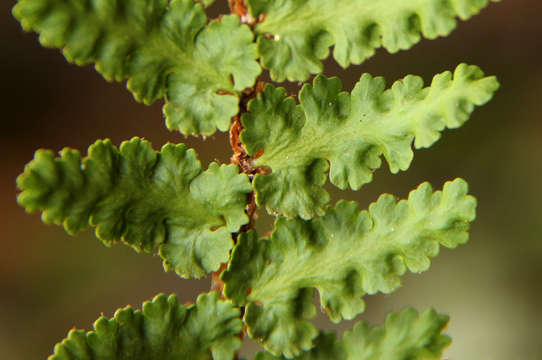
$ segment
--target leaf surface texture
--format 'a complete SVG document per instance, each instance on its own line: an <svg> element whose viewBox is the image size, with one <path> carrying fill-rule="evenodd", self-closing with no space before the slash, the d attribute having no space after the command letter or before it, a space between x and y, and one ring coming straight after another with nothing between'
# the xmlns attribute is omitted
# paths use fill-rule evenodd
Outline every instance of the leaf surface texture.
<svg viewBox="0 0 542 360"><path fill-rule="evenodd" d="M196 305L186 306L179 304L175 295L167 296L162 294L143 304L142 310L134 310L129 306L116 312L112 319L101 317L95 322L93 331L71 330L66 338L55 346L53 355L48 358L51 360L138 360L154 359L173 360L181 359L206 360L233 360L235 351L242 345L238 335L242 329L239 310L233 307L231 303L219 300L217 292L199 295Z"/></svg>
<svg viewBox="0 0 542 360"><path fill-rule="evenodd" d="M249 334L273 353L291 357L311 348L313 339L319 334L308 320L316 314L313 302L313 287L319 291L322 308L334 322L353 318L364 310L362 296L379 292L390 293L400 286L400 277L408 270L415 273L426 271L430 266L430 259L438 254L440 246L453 248L467 241L470 222L475 218L476 199L467 194L468 186L463 179L445 183L443 190L434 192L428 183L424 183L409 194L408 200L397 201L392 195L384 194L365 211L360 211L354 202L339 201L335 207L328 210L325 216L309 220L278 218L270 238L258 238L254 231L242 235L234 250L230 267L222 274L226 296L239 305L247 304L245 318Z"/></svg>
<svg viewBox="0 0 542 360"><path fill-rule="evenodd" d="M238 112L238 93L245 88L251 87L261 70L256 60L257 52L252 33L247 26L241 25L237 16L225 16L219 21L213 21L208 24L204 8L191 0L73 0L19 0L12 12L21 23L24 29L38 32L43 46L61 48L68 61L81 65L95 63L96 70L108 80L121 81L128 78L127 86L137 100L149 104L161 98L167 98L164 110L168 127L173 130L179 130L186 135L211 135L218 129L225 132L230 126L230 118Z"/></svg>
<svg viewBox="0 0 542 360"><path fill-rule="evenodd" d="M240 174L234 165L220 166L213 162L204 173L194 151L181 144L177 145L167 144L158 152L154 151L149 142L136 138L121 144L119 151L107 140L99 140L89 148L87 157L83 159L78 151L66 148L56 157L52 151L38 150L33 160L26 166L23 174L18 177L17 184L22 191L18 196L18 202L28 211L41 210L44 223L62 224L68 233L72 234L92 226L96 227L96 236L107 244L121 240L139 251L152 252L158 248L166 269L175 271L183 277L201 277L211 271L216 271L222 263L227 262L233 243L230 235L248 221L244 209L247 202L247 195L252 190L247 176Z"/></svg>
<svg viewBox="0 0 542 360"><path fill-rule="evenodd" d="M421 40L421 35L429 39L447 35L456 27L456 16L465 21L487 6L490 0L411 0L407 1L387 0L279 0L275 1L261 0L246 0L253 17L263 19L255 28L258 38L258 49L262 58L262 65L270 71L273 80L280 81L287 79L291 81L306 80L309 75L322 72L323 66L321 60L329 56L329 46L334 46L334 58L343 68L352 64L359 64L375 53L375 49L382 47L392 53L410 48Z"/></svg>
<svg viewBox="0 0 542 360"><path fill-rule="evenodd" d="M396 82L386 91L383 78L364 74L354 88L351 94L341 91L341 81L337 78L317 77L312 85L306 84L300 93L298 106L293 98L286 97L285 90L268 85L249 105L249 111L242 118L244 128L241 138L249 155L259 155L254 162L256 166L270 168L271 174L257 174L253 181L258 205L265 206L269 212L277 212L289 217L299 216L306 219L322 214L330 196L322 187L326 181L328 168L331 183L342 189L351 188L356 190L372 180L374 170L381 166L381 155L385 158L392 173L408 169L413 158L412 143L416 149L429 147L437 141L445 128L458 128L468 119L474 108L489 101L499 85L495 77L486 77L478 67L460 64L454 73L446 72L436 75L429 87L424 87L420 77L410 75Z"/></svg>
<svg viewBox="0 0 542 360"><path fill-rule="evenodd" d="M314 348L293 358L297 360L432 360L441 359L442 352L451 342L449 337L441 334L448 322L448 316L438 314L433 310L428 310L420 314L413 308L408 308L399 313L388 314L384 327L376 327L372 328L364 321L358 322L351 331L345 332L343 339L337 339L334 333L320 333L314 342ZM285 359L263 352L256 355L255 360L266 360Z"/></svg>

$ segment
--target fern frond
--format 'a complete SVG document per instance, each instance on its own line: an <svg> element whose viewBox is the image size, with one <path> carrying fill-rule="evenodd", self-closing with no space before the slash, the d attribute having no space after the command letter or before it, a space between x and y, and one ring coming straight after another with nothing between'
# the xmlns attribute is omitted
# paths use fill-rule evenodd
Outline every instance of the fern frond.
<svg viewBox="0 0 542 360"><path fill-rule="evenodd" d="M500 0L428 0L408 1L386 0L283 0L279 1L257 0L247 0L252 16L264 20L255 27L258 38L258 47L264 68L269 69L273 80L280 81L287 79L292 81L305 80L312 74L322 72L323 66L321 60L329 56L329 46L334 46L334 58L343 68L352 64L359 64L374 54L376 48L383 47L392 53L409 48L420 41L422 35L429 39L447 35L456 27L456 17L465 20L476 14L491 2Z"/></svg>
<svg viewBox="0 0 542 360"><path fill-rule="evenodd" d="M24 29L38 32L43 46L61 48L68 61L81 65L95 63L96 70L108 80L121 81L128 78L127 86L137 100L149 104L161 98L166 98L165 112L168 127L173 130L179 130L186 135L211 135L218 129L225 132L230 126L230 118L238 112L238 93L247 87L252 86L261 69L256 61L257 52L252 33L247 26L241 25L237 16L225 16L219 21L213 21L206 26L207 20L203 6L191 0L45 0L19 0L13 9L13 14L21 23Z"/></svg>
<svg viewBox="0 0 542 360"><path fill-rule="evenodd" d="M157 359L170 360L183 359L206 360L233 360L235 351L241 347L241 341L238 335L242 330L240 311L229 302L220 300L216 292L199 296L195 305L187 306L179 304L176 295L167 296L163 294L157 296L151 301L143 303L142 310L134 310L129 306L116 312L112 319L101 317L94 324L94 331L71 330L66 338L56 345L49 360L130 360Z"/></svg>
<svg viewBox="0 0 542 360"><path fill-rule="evenodd" d="M230 265L223 275L226 296L239 305L247 304L245 318L250 336L260 341L271 352L291 357L311 348L318 331L307 319L313 317L316 311L312 303L312 288L319 290L322 306L334 323L344 319L351 319L364 310L362 296L379 292L390 293L400 286L400 277L408 270L415 273L426 271L430 266L430 259L438 254L440 245L453 248L467 241L469 224L475 217L476 200L467 194L468 186L464 180L458 179L445 184L442 191L433 192L428 182L423 184L409 194L408 200L397 201L392 195L383 195L365 211L359 211L355 202L340 201L322 217L310 220L278 218L270 238L259 239L254 232L243 234L235 248Z"/></svg>
<svg viewBox="0 0 542 360"><path fill-rule="evenodd" d="M193 149L189 150L182 144L176 145L166 144L159 153L154 151L149 142L136 138L121 144L119 151L108 140L98 141L89 148L87 157L83 159L78 151L65 148L58 159L52 151L39 150L16 181L22 191L18 196L18 202L28 211L41 210L44 223L62 224L68 233L73 234L90 226L96 226L96 234L106 245L121 240L139 251L152 252L158 248L166 269L175 271L183 277L202 277L208 272L217 270L229 257L229 251L233 245L231 235L249 220L244 211L251 188L247 175L239 174L235 165L220 166L213 162L204 173Z"/></svg>
<svg viewBox="0 0 542 360"><path fill-rule="evenodd" d="M414 308L407 308L401 312L389 314L386 319L385 327L376 327L372 328L364 321L358 322L351 331L346 331L342 340L337 339L334 333L321 332L314 342L314 348L295 357L295 360L425 360L441 360L442 352L451 342L449 337L441 334L450 319L446 316L437 314L434 310L427 310L420 315ZM268 353L262 352L257 354L254 360L265 360L286 359L283 357L278 357Z"/></svg>
<svg viewBox="0 0 542 360"><path fill-rule="evenodd" d="M384 156L392 173L408 169L413 158L412 143L416 149L429 147L439 139L443 130L447 128L457 128L467 121L474 108L488 102L499 85L495 77L486 77L478 67L460 64L453 73L446 72L436 75L429 87L424 87L420 77L410 75L394 83L390 90L385 90L385 81L381 78L364 74L350 94L341 91L341 81L337 78L316 77L313 84L304 85L299 97L300 105L296 105L294 100L285 96L285 90L268 85L258 97L249 103L249 112L242 117L244 129L240 137L250 155L261 155L255 159L255 165L272 169L270 174L257 174L254 179L257 203L267 208L269 212L278 212L288 217L300 216L306 220L316 215L322 215L329 196L322 186L326 183L328 167L331 183L342 189L349 187L356 190L372 180L374 170L381 166L380 155Z"/></svg>

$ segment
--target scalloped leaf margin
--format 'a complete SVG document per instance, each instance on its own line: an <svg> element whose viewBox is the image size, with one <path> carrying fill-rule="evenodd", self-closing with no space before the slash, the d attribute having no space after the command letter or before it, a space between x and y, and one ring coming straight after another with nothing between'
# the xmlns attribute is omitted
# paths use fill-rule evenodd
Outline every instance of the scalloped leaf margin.
<svg viewBox="0 0 542 360"><path fill-rule="evenodd" d="M341 91L341 81L337 78L316 77L312 85L307 83L301 90L298 106L293 98L286 97L285 90L268 85L248 106L249 112L242 116L243 128L241 139L249 155L255 156L254 166L271 169L270 173L258 173L253 182L258 205L265 206L270 213L277 212L287 217L299 216L306 219L323 214L330 195L322 188L326 181L328 168L331 183L342 189L350 188L357 190L372 180L374 170L382 166L381 155L385 158L392 173L408 169L414 157L412 146L417 149L429 147L439 139L443 130L447 128L454 129L464 125L476 107L487 103L500 85L494 76L487 77L477 66L461 64L452 73L448 71L435 75L430 86L424 87L422 78L410 75L396 82L387 91L384 78L364 74L354 88L351 94Z"/></svg>
<svg viewBox="0 0 542 360"><path fill-rule="evenodd" d="M420 314L413 308L407 308L401 312L388 314L384 327L376 327L372 328L364 321L358 322L351 331L345 332L343 339L339 340L334 333L321 332L314 342L314 348L293 358L295 360L434 360L441 359L443 351L451 342L450 338L442 333L449 320L448 316L439 314L431 309L427 310ZM286 359L262 352L256 355L255 360L263 360Z"/></svg>
<svg viewBox="0 0 542 360"><path fill-rule="evenodd" d="M12 11L15 18L19 20L24 30L40 33L40 43L46 47L61 48L67 60L80 66L95 63L96 70L108 80L122 81L128 78L127 87L138 101L150 104L159 99L166 98L164 112L168 129L181 131L185 135L212 135L216 130L227 131L232 117L238 112L238 96L242 90L253 85L261 69L256 59L258 55L252 32L247 25L242 25L236 15L225 16L209 23L202 5L190 0L19 0Z"/></svg>
<svg viewBox="0 0 542 360"><path fill-rule="evenodd" d="M263 20L255 26L255 30L258 35L258 47L263 67L270 70L271 78L279 82L287 79L291 81L306 80L310 74L322 73L323 67L321 60L329 56L329 47L334 46L333 57L344 69L351 64L359 64L374 54L376 48L383 47L391 53L408 49L421 40L421 35L429 39L448 35L457 25L456 17L466 20L478 13L491 2L497 2L501 0L428 0L408 1L386 0L286 0L278 1L256 0L247 0L252 17Z"/></svg>
<svg viewBox="0 0 542 360"><path fill-rule="evenodd" d="M476 199L467 194L469 186L463 179L445 183L442 191L434 192L428 183L424 183L409 194L408 200L397 201L392 195L384 194L365 211L360 211L354 202L339 201L335 207L328 210L325 216L308 221L279 218L269 239L260 238L252 231L242 235L233 252L231 263L222 276L225 295L239 305L246 305L245 320L249 335L263 344L265 348L273 353L292 357L310 349L318 332L308 320L317 313L312 301L314 288L319 291L322 308L334 322L352 318L365 310L364 294L391 293L401 285L400 277L408 271L419 273L430 269L430 258L438 255L440 246L453 248L468 241L468 228L475 217Z"/></svg>
<svg viewBox="0 0 542 360"><path fill-rule="evenodd" d="M19 204L29 211L42 211L42 220L46 223L62 224L68 233L74 234L91 226L96 227L96 236L108 245L120 240L139 251L152 252L158 249L167 270L175 270L180 276L198 278L219 268L221 263L227 262L233 243L231 235L249 220L245 213L248 196L252 191L247 175L239 174L236 166L211 163L207 170L203 171L194 151L183 144L167 144L157 153L148 141L135 138L122 143L119 150L108 140L99 140L89 148L87 157L83 158L78 151L66 148L56 157L52 151L38 150L33 161L26 165L24 173L16 179L21 192L17 198Z"/></svg>
<svg viewBox="0 0 542 360"><path fill-rule="evenodd" d="M199 295L195 305L187 306L179 304L176 296L160 294L151 301L144 302L141 310L134 310L129 306L116 312L112 319L101 317L94 324L94 331L71 330L66 338L56 345L49 360L133 360L156 359L170 360L179 359L208 360L211 352L212 360L233 360L235 351L241 347L241 340L238 336L242 329L242 323L240 319L240 311L229 302L220 300L217 292Z"/></svg>

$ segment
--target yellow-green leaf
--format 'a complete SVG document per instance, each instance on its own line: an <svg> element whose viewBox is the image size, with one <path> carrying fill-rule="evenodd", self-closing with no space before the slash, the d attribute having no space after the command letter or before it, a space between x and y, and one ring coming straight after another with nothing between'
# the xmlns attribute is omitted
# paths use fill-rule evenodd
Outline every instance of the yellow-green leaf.
<svg viewBox="0 0 542 360"><path fill-rule="evenodd" d="M421 35L429 39L447 35L456 27L457 22L456 17L465 20L476 14L494 0L360 0L282 0L278 1L258 0L247 0L252 16L264 20L256 25L255 30L258 35L258 49L262 58L262 65L270 71L272 79L277 81L290 80L306 80L311 73L321 73L323 66L321 60L329 56L329 46L334 46L334 58L343 68L352 64L359 64L375 53L375 49L382 47L392 53L410 48L421 40Z"/></svg>
<svg viewBox="0 0 542 360"><path fill-rule="evenodd" d="M322 307L334 322L353 318L366 308L362 296L379 292L391 293L401 285L400 277L408 271L419 273L430 269L430 259L438 254L440 246L453 248L467 241L470 222L475 218L476 199L467 194L468 186L463 179L444 184L443 190L434 192L428 183L424 183L409 194L408 200L397 201L392 195L384 194L365 211L360 211L354 202L340 201L322 217L311 220L278 218L270 238L258 238L255 232L244 233L234 249L231 263L222 276L226 296L239 305L247 305L244 319L250 335L273 353L292 357L310 349L318 332L308 320L315 315L316 310L312 302L313 288L318 289Z"/></svg>
<svg viewBox="0 0 542 360"><path fill-rule="evenodd" d="M244 129L240 136L249 154L262 154L253 161L258 166L270 168L272 174L257 174L254 179L257 203L267 208L269 212L277 212L288 217L299 216L306 219L322 214L330 195L321 187L326 183L328 167L331 183L342 189L350 188L357 190L372 180L374 170L381 166L381 155L385 158L392 173L408 169L413 158L412 143L416 149L429 147L439 139L443 130L447 128L458 128L468 120L475 107L482 105L489 101L499 85L495 77L486 77L478 67L460 64L453 74L448 71L435 76L430 86L424 88L422 78L415 76L408 76L396 82L386 91L384 79L364 74L354 88L351 94L341 91L341 81L337 78L316 77L313 84L304 85L299 97L300 104L296 105L294 99L285 96L285 90L268 85L258 97L249 103L249 112L242 117Z"/></svg>

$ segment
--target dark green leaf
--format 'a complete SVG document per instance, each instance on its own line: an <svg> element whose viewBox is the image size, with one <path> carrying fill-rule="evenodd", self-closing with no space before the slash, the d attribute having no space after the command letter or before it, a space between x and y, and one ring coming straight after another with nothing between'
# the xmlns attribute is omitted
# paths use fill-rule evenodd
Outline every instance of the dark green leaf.
<svg viewBox="0 0 542 360"><path fill-rule="evenodd" d="M232 244L231 234L248 221L244 210L251 187L246 175L240 175L235 165L220 166L213 162L204 173L193 149L189 150L182 144L176 145L166 144L159 153L154 151L149 142L136 138L121 144L119 152L108 140L98 141L89 148L87 157L83 159L78 151L64 148L59 159L50 151L39 150L16 181L21 191L17 201L28 211L41 210L44 223L62 224L68 233L73 234L90 226L96 226L96 235L106 244L121 240L139 251L151 252L158 248L167 269L175 270L182 277L202 277L208 272L217 270L221 263L227 262Z"/></svg>
<svg viewBox="0 0 542 360"><path fill-rule="evenodd" d="M219 300L218 294L215 292L198 296L196 305L188 306L180 305L175 295L167 296L162 294L155 297L152 301L143 303L142 311L133 309L129 306L116 312L114 318L108 319L102 316L94 324L94 331L71 330L66 338L55 346L53 355L49 356L49 360L148 360L152 359L169 360L187 359L194 360L233 360L235 351L241 347L241 341L238 335L242 330L240 311L227 302Z"/></svg>
<svg viewBox="0 0 542 360"><path fill-rule="evenodd" d="M68 61L83 65L94 63L97 70L108 80L121 81L128 78L127 86L137 100L149 104L161 98L166 97L165 111L168 128L178 130L187 135L211 135L218 129L225 132L229 127L230 118L238 112L238 94L245 88L253 85L260 68L256 61L257 53L252 33L247 26L241 25L237 16L225 16L219 21L213 21L206 26L207 20L203 7L192 0L70 0L19 0L12 12L21 23L24 29L38 32L43 46L61 48Z"/></svg>

